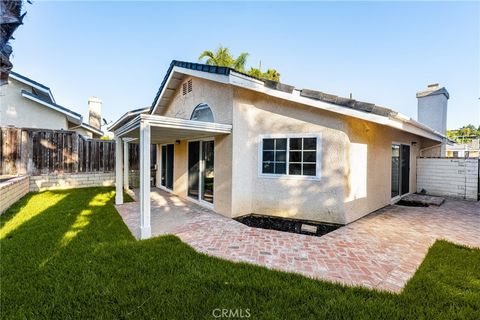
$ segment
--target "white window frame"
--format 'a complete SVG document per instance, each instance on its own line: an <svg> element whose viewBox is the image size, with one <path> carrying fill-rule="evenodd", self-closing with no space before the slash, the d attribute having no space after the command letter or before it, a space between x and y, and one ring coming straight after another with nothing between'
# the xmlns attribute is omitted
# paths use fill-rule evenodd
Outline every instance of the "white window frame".
<svg viewBox="0 0 480 320"><path fill-rule="evenodd" d="M258 147L258 157L257 161L258 169L258 177L261 178L286 179L293 180L321 180L322 146L322 133L288 133L286 134L269 134L259 135L257 143ZM290 138L317 138L316 151L316 176L296 175L289 175L289 168ZM287 139L286 170L287 174L271 174L262 172L263 162L263 139Z"/></svg>

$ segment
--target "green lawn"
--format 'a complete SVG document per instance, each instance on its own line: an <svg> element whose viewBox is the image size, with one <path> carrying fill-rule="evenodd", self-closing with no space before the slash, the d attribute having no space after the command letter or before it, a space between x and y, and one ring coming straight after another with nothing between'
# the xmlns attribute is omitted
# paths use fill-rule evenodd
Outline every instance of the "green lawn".
<svg viewBox="0 0 480 320"><path fill-rule="evenodd" d="M82 189L29 194L0 217L1 291L1 318L38 319L102 319L192 319L213 318L212 311L217 308L242 309L244 317L248 308L251 319L282 319L303 318L322 319L431 319L480 318L480 250L467 248L440 241L433 246L421 267L402 293L398 295L358 288L351 288L315 280L292 274L272 271L256 266L225 261L197 253L174 236L166 236L138 242L131 235L113 206L114 190L109 188Z"/></svg>

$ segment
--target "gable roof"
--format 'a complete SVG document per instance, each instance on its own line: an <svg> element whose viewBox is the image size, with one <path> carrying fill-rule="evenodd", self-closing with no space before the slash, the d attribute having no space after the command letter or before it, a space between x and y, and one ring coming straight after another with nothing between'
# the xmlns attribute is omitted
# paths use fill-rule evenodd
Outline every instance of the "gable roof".
<svg viewBox="0 0 480 320"><path fill-rule="evenodd" d="M51 103L52 102L55 103L55 100L51 91L49 87L20 74L13 71L11 71L9 76L14 79L30 86L34 89L35 89L39 90L38 95L44 96L44 97L49 99Z"/></svg>
<svg viewBox="0 0 480 320"><path fill-rule="evenodd" d="M310 89L297 89L293 86L285 84L253 77L230 68L173 60L170 65L150 108L150 113L154 114L158 107L166 107L176 89L183 79L184 75L194 76L259 92L279 98L349 116L385 125L439 141L447 139L445 135L392 109L370 103L342 97Z"/></svg>
<svg viewBox="0 0 480 320"><path fill-rule="evenodd" d="M86 130L101 136L103 136L103 131L96 128L86 123L82 122L80 125L80 127L84 128Z"/></svg>
<svg viewBox="0 0 480 320"><path fill-rule="evenodd" d="M88 124L83 122L83 118L81 114L78 113L56 103L53 97L53 95L49 87L20 74L12 71L10 74L11 77L16 80L32 87L32 92L21 90L21 95L25 98L40 104L51 109L64 114L67 118L68 121L81 127L88 131L99 135L103 135L103 131L93 127Z"/></svg>
<svg viewBox="0 0 480 320"><path fill-rule="evenodd" d="M60 105L54 103L47 99L43 97L27 91L22 89L21 94L22 96L28 99L50 108L54 110L62 113L66 115L69 120L69 121L80 124L82 121L82 117L80 114Z"/></svg>

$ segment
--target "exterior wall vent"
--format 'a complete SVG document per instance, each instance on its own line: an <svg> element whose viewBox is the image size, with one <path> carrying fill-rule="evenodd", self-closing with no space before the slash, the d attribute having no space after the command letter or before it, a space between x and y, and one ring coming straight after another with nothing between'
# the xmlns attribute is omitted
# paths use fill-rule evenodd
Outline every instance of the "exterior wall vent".
<svg viewBox="0 0 480 320"><path fill-rule="evenodd" d="M192 92L193 88L192 79L189 79L189 80L183 83L182 86L182 92L183 96L187 95L188 93Z"/></svg>

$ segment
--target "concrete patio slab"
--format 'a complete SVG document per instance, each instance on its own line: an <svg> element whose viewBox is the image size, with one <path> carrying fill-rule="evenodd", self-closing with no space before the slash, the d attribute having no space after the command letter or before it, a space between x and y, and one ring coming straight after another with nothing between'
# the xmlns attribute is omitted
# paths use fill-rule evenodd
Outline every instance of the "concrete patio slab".
<svg viewBox="0 0 480 320"><path fill-rule="evenodd" d="M155 188L152 194L152 234L157 235L169 233L174 234L198 251L214 256L234 261L247 262L278 270L297 273L314 278L396 292L401 291L423 260L430 246L438 239L444 239L456 243L473 247L480 247L480 202L448 200L441 206L419 207L389 206L348 225L321 237L317 237L249 227L185 200ZM140 216L137 202L117 206L117 209L133 234L138 235Z"/></svg>

